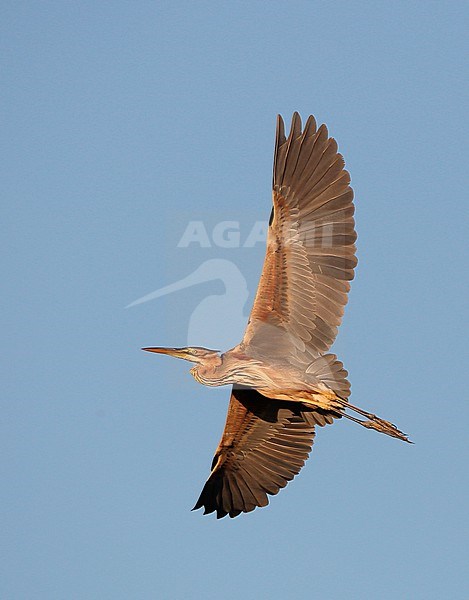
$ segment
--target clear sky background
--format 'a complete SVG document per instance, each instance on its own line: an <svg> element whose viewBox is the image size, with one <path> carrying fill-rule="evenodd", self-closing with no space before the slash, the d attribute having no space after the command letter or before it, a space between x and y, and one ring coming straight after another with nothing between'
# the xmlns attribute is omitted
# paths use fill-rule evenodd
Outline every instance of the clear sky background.
<svg viewBox="0 0 469 600"><path fill-rule="evenodd" d="M468 599L467 332L467 257L468 9L465 2L4 2L1 9L2 111L2 384L0 422L1 470L1 597L9 600L113 599L417 599ZM224 422L229 390L201 388L188 373L189 364L140 352L143 345L185 345L191 316L205 298L224 294L223 281L210 281L128 309L138 297L187 276L210 258L234 263L249 286L248 313L262 265L264 245L242 246L254 222L268 218L275 119L280 112L289 120L294 109L326 123L344 155L356 195L359 266L336 349L351 374L353 402L392 420L415 441L414 447L343 421L318 432L312 454L302 473L265 508L230 520L190 512L205 480ZM240 248L222 248L212 240L212 227L224 220L239 222ZM202 220L210 240L209 247L177 247L187 224ZM215 310L207 332L233 331L240 340L243 326L221 320Z"/></svg>

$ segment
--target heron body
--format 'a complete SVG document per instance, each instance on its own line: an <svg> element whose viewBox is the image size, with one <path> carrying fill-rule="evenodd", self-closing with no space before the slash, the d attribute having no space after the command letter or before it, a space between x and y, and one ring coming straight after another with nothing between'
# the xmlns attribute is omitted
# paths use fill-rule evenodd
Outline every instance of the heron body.
<svg viewBox="0 0 469 600"><path fill-rule="evenodd" d="M274 364L264 362L250 358L238 347L237 347L218 357L218 355L211 359L192 368L191 373L198 382L210 386L217 386L230 384L242 388L254 388L261 392L264 396L277 399L296 401L307 401L315 395L318 402L321 396L328 398L335 398L335 393L311 373L304 372L294 367L286 362ZM284 386L288 381L288 388ZM243 368L238 368L241 363Z"/></svg>
<svg viewBox="0 0 469 600"><path fill-rule="evenodd" d="M206 513L216 512L218 519L227 515L233 517L268 503L268 495L274 495L299 472L310 452L317 426L324 426L344 417L366 427L408 442L408 438L391 423L349 403L350 387L343 364L329 350L336 337L356 264L353 193L349 185L350 178L334 139L329 137L325 126L317 127L313 117L309 117L303 129L298 113L294 113L289 136L285 137L283 120L278 116L273 171L273 205L269 226L265 261L252 311L241 343L224 353L199 347L177 348L149 347L144 350L185 359L195 364L190 371L198 382L208 386L233 385L224 432L213 459L211 473L194 508L204 508Z"/></svg>

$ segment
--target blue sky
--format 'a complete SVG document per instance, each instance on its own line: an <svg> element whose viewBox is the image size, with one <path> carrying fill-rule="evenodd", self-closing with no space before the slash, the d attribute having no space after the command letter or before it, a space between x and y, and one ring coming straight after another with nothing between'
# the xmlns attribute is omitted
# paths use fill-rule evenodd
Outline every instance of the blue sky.
<svg viewBox="0 0 469 600"><path fill-rule="evenodd" d="M105 2L4 2L1 10L3 139L2 148L2 400L0 421L2 554L1 596L10 600L201 598L435 599L468 597L467 554L467 336L467 110L467 4L460 2ZM185 345L192 314L208 298L223 295L223 281L214 279L127 309L139 297L186 277L210 259L234 264L248 286L247 314L263 262L263 244L243 245L254 223L268 219L275 117L280 112L289 120L294 109L326 123L344 155L356 195L359 266L336 349L351 374L353 402L392 420L416 442L412 447L342 421L318 432L311 457L301 474L264 509L222 522L190 511L203 485L224 421L229 389L204 389L189 376L187 363L141 353L143 345ZM222 221L235 222L241 241L228 249L213 241L213 228ZM187 225L195 220L205 224L210 246L179 245ZM216 338L225 328L215 311L205 330ZM236 338L243 334L237 320L224 325Z"/></svg>

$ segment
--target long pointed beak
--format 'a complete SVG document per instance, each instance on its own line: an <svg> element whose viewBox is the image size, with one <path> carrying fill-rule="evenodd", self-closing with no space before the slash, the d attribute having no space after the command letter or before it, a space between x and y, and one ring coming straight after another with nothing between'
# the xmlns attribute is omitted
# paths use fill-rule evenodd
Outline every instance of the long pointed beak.
<svg viewBox="0 0 469 600"><path fill-rule="evenodd" d="M154 347L146 347L141 350L155 353L169 355L174 357L193 361L193 356L189 354L186 348L176 348Z"/></svg>

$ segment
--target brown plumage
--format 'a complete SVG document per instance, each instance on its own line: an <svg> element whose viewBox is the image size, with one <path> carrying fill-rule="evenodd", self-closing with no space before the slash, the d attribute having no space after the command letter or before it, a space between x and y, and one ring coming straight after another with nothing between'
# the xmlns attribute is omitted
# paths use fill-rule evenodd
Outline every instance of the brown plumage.
<svg viewBox="0 0 469 600"><path fill-rule="evenodd" d="M392 424L349 403L350 387L345 369L335 355L328 352L336 337L356 264L353 193L349 185L350 178L334 139L329 137L325 124L318 128L311 115L302 130L300 116L294 112L289 137L285 137L283 119L279 116L277 122L273 177L273 206L269 226L265 261L253 307L242 342L223 354L203 348L144 348L152 352L167 354L196 363L191 372L197 381L210 386L233 385L224 432L213 459L211 473L194 508L204 508L205 513L216 512L218 519L227 515L233 517L268 503L268 495L274 495L299 472L311 450L316 426L331 424L337 418L345 417L363 426L406 441L407 437ZM347 409L367 418L363 421L348 413Z"/></svg>
<svg viewBox="0 0 469 600"><path fill-rule="evenodd" d="M212 472L194 509L204 507L207 513L216 511L218 519L229 514L232 518L243 512L248 512L258 506L264 506L268 504L267 494L275 495L282 488L300 471L310 452L315 434L314 427L316 422L308 409L303 409L295 402L281 401L273 402L254 390L236 388L232 390L225 429L212 463Z"/></svg>

